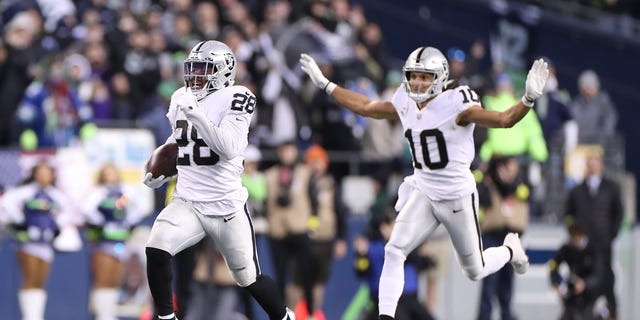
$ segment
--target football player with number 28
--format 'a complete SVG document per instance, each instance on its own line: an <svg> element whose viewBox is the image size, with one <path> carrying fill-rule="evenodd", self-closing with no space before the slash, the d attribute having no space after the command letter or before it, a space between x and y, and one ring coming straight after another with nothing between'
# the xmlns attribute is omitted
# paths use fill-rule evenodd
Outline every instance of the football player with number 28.
<svg viewBox="0 0 640 320"><path fill-rule="evenodd" d="M249 126L256 103L255 95L245 86L233 85L237 69L235 56L228 46L219 41L202 41L192 48L184 63L184 78L185 86L176 90L172 96L167 116L174 131L165 143L178 143L177 169L178 178L173 199L160 213L154 223L146 247L148 282L159 319L176 319L172 303L171 259L175 254L195 244L208 235L213 238L237 284L247 289L263 308L272 320L296 319L293 313L286 307L274 281L260 272L253 226L246 204L248 192L241 184L241 175L243 168L243 155L248 143ZM162 175L155 178L148 172L143 181L149 188L158 188L170 178Z"/></svg>
<svg viewBox="0 0 640 320"><path fill-rule="evenodd" d="M529 265L528 259L517 234L511 233L506 236L502 246L483 249L478 226L478 198L474 178L470 170L470 165L474 157L473 131L476 124L492 128L509 128L522 119L532 107L536 99L541 96L549 73L547 63L540 59L534 62L527 76L525 93L520 102L503 112L490 111L482 108L477 94L466 85L447 90L449 72L447 59L438 49L431 47L419 47L408 56L403 68L403 82L390 101L371 100L365 96L338 86L324 76L311 56L302 53L300 60L302 69L316 85L351 111L364 116L380 119L400 119L413 155L414 174L406 178L398 189L398 200L395 207L399 212L389 241L385 247L385 259L380 279L379 302L379 319L393 319L404 284L403 264L407 256L442 223L450 235L459 262L466 276L475 282L498 270L510 261L517 273L525 273Z"/></svg>

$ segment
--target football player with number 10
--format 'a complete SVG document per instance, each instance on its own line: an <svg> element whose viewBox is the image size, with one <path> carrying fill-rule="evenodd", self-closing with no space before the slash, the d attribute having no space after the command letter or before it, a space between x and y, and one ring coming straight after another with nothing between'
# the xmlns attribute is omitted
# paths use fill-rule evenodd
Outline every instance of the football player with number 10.
<svg viewBox="0 0 640 320"><path fill-rule="evenodd" d="M483 249L477 220L478 199L475 181L470 169L474 154L473 130L476 124L492 128L509 128L522 119L533 106L536 99L541 96L549 73L547 63L540 59L534 62L527 76L525 94L519 102L503 112L499 112L483 109L477 94L466 85L447 89L449 72L448 61L438 49L431 47L418 47L408 57L403 68L403 82L390 101L372 100L365 96L338 86L325 77L311 56L302 53L300 60L301 67L315 84L349 110L361 115L378 119L400 119L413 155L414 174L406 178L399 188L395 209L399 212L390 239L386 245L383 269L380 279L379 302L379 319L394 319L397 303L404 286L404 262L408 254L420 244L442 223L448 232L462 268L466 276L472 280L477 281L498 270L510 261L517 273L525 273L529 265L528 258L516 233L506 235L503 246Z"/></svg>
<svg viewBox="0 0 640 320"><path fill-rule="evenodd" d="M192 48L184 63L184 87L177 89L172 96L167 117L173 129L165 144L177 143L178 153L176 161L178 178L173 199L160 213L154 223L146 246L147 274L156 312L160 319L176 319L172 302L171 259L177 253L197 243L207 235L213 238L235 280L239 286L246 288L268 314L271 320L294 320L295 316L285 305L274 281L261 273L252 223L246 204L248 193L241 183L241 175L243 168L243 155L248 144L249 125L256 105L255 95L245 86L234 85L237 66L235 57L229 46L217 41L202 41ZM149 188L158 188L171 178L161 174L155 177L149 171L142 180Z"/></svg>

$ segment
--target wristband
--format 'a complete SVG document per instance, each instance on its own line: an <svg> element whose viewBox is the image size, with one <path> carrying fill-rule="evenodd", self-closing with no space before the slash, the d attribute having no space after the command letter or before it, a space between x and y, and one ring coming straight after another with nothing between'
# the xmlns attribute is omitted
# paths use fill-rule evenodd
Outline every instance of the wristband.
<svg viewBox="0 0 640 320"><path fill-rule="evenodd" d="M525 106L530 108L534 106L535 100L533 100L529 98L525 95L524 95L521 100L522 102Z"/></svg>
<svg viewBox="0 0 640 320"><path fill-rule="evenodd" d="M326 86L322 89L329 95L331 95L333 91L334 91L337 86L336 84L330 81L325 85Z"/></svg>

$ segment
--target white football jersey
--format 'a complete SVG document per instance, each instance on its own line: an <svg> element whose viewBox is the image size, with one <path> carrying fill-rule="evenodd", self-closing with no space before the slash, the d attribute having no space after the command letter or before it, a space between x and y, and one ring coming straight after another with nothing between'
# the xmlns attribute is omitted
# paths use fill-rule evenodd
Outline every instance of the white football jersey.
<svg viewBox="0 0 640 320"><path fill-rule="evenodd" d="M231 86L213 92L198 102L198 106L206 118L216 127L226 126L235 128L236 133L226 141L222 141L220 146L208 146L194 126L179 109L178 102L183 100L181 95L185 94L185 87L178 89L172 96L170 106L167 115L173 130L172 137L178 143L179 151L177 162L178 178L174 196L188 201L203 202L201 213L209 215L226 215L237 211L243 207L248 197L248 193L241 183L241 174L243 170L243 155L231 157L217 154L211 149L221 150L225 149L223 144L231 144L240 142L246 147L248 139L249 126L256 104L255 95L247 88L243 86Z"/></svg>
<svg viewBox="0 0 640 320"><path fill-rule="evenodd" d="M475 154L473 136L475 124L472 123L466 126L460 126L455 123L458 114L474 105L480 105L478 95L467 86L460 86L454 89L444 91L431 100L422 110L418 109L417 103L408 96L402 84L396 91L392 99L393 104L398 114L404 129L406 138L410 146L413 158L414 173L412 179L417 188L433 200L451 200L470 195L475 189L475 181L471 171L470 166Z"/></svg>

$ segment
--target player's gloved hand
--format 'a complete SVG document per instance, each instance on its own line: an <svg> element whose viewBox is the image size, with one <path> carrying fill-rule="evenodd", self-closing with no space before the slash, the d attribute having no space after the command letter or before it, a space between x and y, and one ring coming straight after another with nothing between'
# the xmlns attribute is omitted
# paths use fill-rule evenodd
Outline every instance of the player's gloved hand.
<svg viewBox="0 0 640 320"><path fill-rule="evenodd" d="M308 74L313 83L328 94L330 95L337 86L336 84L330 81L325 77L313 58L305 53L302 53L300 58L301 68L304 72Z"/></svg>
<svg viewBox="0 0 640 320"><path fill-rule="evenodd" d="M182 112L186 115L185 116L191 113L196 111L198 107L198 104L197 99L188 86L186 89L186 93L182 95L181 99L179 100L177 104L181 112Z"/></svg>
<svg viewBox="0 0 640 320"><path fill-rule="evenodd" d="M522 98L523 104L528 107L533 107L535 101L543 94L543 90L549 74L548 64L542 59L537 59L533 64L533 65L529 71L527 76L525 88L525 94Z"/></svg>
<svg viewBox="0 0 640 320"><path fill-rule="evenodd" d="M163 175L158 176L160 177L154 178L153 178L151 173L147 172L143 178L143 182L146 186L150 188L155 189L161 186L171 179L171 177L166 177Z"/></svg>

